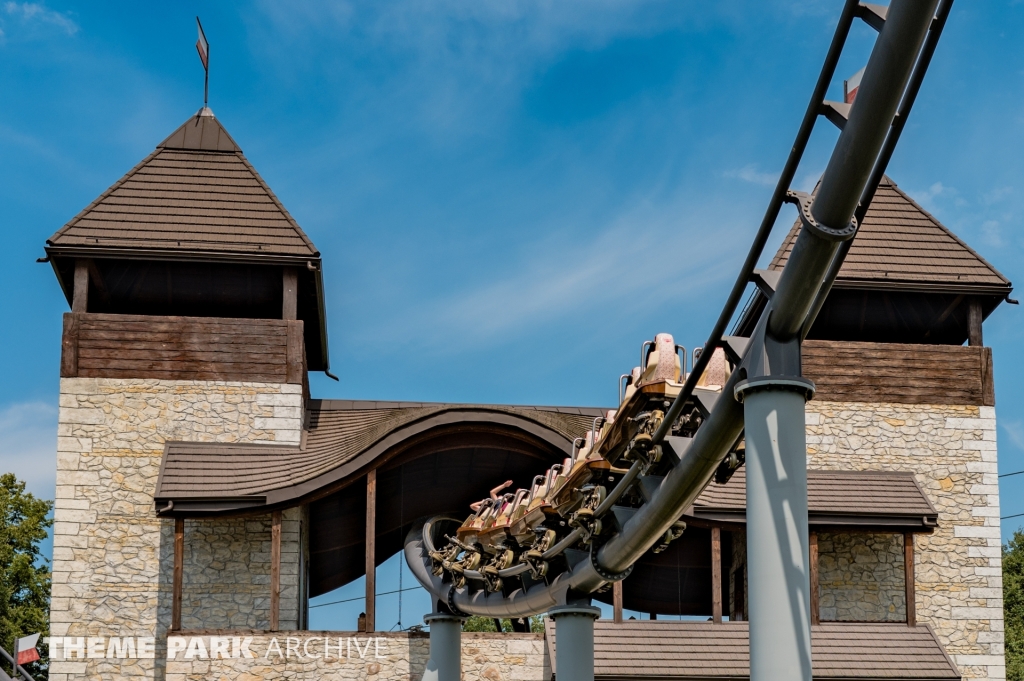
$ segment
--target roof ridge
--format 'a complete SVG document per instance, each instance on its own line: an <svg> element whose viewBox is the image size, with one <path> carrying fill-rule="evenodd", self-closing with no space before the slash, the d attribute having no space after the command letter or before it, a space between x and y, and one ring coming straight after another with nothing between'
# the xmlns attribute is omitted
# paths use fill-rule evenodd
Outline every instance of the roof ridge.
<svg viewBox="0 0 1024 681"><path fill-rule="evenodd" d="M884 175L851 245L848 257L840 269L836 284L882 285L889 287L900 284L912 289L941 287L966 294L981 286L991 290L985 295L998 294L1003 288L1010 289L1013 285L995 267L899 187L888 175ZM801 230L801 220L795 220L767 267L778 272L787 263Z"/></svg>
<svg viewBox="0 0 1024 681"><path fill-rule="evenodd" d="M188 255L215 259L254 255L262 258L319 259L322 254L219 121L209 113L189 118L143 159L49 238L46 246L55 249L82 249L87 253L114 253L151 254L154 259Z"/></svg>
<svg viewBox="0 0 1024 681"><path fill-rule="evenodd" d="M973 255L991 271L996 276L1003 280L1008 286L1012 283L1003 275L982 256L948 228L938 220L898 186L895 182L890 182L893 189L922 213L938 228L953 239L966 250Z"/></svg>
<svg viewBox="0 0 1024 681"><path fill-rule="evenodd" d="M317 258L321 254L300 226L252 164L240 149L235 153L252 173L256 179L301 238Z"/></svg>

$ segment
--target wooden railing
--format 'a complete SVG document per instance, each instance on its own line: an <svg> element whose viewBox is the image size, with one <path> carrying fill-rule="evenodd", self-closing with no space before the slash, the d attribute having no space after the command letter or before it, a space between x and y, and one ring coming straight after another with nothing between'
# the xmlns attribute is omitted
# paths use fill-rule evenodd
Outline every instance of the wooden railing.
<svg viewBox="0 0 1024 681"><path fill-rule="evenodd" d="M824 401L995 406L991 348L967 346L899 344L807 340L802 346L803 374L815 382L817 391L814 399Z"/></svg>
<svg viewBox="0 0 1024 681"><path fill-rule="evenodd" d="M61 377L148 378L188 380L248 381L301 384L305 382L306 366L302 320L250 319L155 316L83 313L65 313L64 318L61 369Z"/></svg>

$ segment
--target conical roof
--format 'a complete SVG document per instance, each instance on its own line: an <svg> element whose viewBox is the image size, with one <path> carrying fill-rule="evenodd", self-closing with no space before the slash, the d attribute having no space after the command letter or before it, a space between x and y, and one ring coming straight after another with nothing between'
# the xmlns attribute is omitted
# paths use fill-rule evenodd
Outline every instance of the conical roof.
<svg viewBox="0 0 1024 681"><path fill-rule="evenodd" d="M837 277L836 286L854 288L898 288L903 290L940 291L1004 295L1010 292L1011 284L1002 274L900 189L887 175L880 183L877 192ZM800 230L800 222L796 221L768 268L781 271L787 261Z"/></svg>
<svg viewBox="0 0 1024 681"><path fill-rule="evenodd" d="M209 108L204 108L168 136L151 154L83 210L47 241L51 251L80 254L109 252L162 255L177 258L193 254L234 259L254 256L261 260L319 259L319 252L243 154L238 146Z"/></svg>

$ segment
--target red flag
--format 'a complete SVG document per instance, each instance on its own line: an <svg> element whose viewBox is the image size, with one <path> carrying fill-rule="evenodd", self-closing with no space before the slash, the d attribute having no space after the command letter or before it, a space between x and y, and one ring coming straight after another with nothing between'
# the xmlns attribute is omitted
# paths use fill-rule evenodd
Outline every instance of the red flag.
<svg viewBox="0 0 1024 681"><path fill-rule="evenodd" d="M862 68L847 80L844 81L844 102L847 104L852 104L857 94L865 69Z"/></svg>
<svg viewBox="0 0 1024 681"><path fill-rule="evenodd" d="M17 664L22 665L39 660L40 656L36 647L40 634L37 633L30 636L16 639L15 646Z"/></svg>
<svg viewBox="0 0 1024 681"><path fill-rule="evenodd" d="M200 58L204 66L204 69L208 70L209 46L202 27L198 17L197 16L198 38L196 45Z"/></svg>

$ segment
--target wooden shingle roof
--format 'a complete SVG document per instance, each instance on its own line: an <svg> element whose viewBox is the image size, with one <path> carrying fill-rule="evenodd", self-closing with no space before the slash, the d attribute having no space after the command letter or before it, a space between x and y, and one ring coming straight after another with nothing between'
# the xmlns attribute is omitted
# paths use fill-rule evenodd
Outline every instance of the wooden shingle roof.
<svg viewBox="0 0 1024 681"><path fill-rule="evenodd" d="M1012 285L1002 274L906 194L889 177L884 177L839 273L836 287L869 287L899 285L900 289L945 290L960 292L980 291L1007 294ZM800 222L796 221L769 266L770 270L781 270L787 262L800 230Z"/></svg>
<svg viewBox="0 0 1024 681"><path fill-rule="evenodd" d="M141 162L46 241L52 251L143 253L179 257L188 254L229 257L249 256L264 260L318 259L320 253L243 154L240 148L207 107L186 121Z"/></svg>
<svg viewBox="0 0 1024 681"><path fill-rule="evenodd" d="M807 471L808 493L808 511L812 525L848 525L853 524L931 529L937 524L937 511L917 483L914 474L908 471L887 471L871 470L863 471L811 469ZM706 487L688 512L699 518L723 521L744 522L746 506L746 466L740 466L725 485L713 481Z"/></svg>
<svg viewBox="0 0 1024 681"><path fill-rule="evenodd" d="M604 410L593 408L518 406L336 400L312 400L309 416L309 427L303 447L266 444L231 444L188 442L169 442L165 446L155 497L160 507L173 500L180 509L186 504L209 511L223 507L242 508L267 504L280 504L312 493L321 487L340 483L349 477L364 474L364 468L398 442L434 427L478 421L502 423L544 434L568 447L574 438L582 436Z"/></svg>
<svg viewBox="0 0 1024 681"><path fill-rule="evenodd" d="M595 622L594 643L595 650L594 677L603 681L691 679L695 681L750 679L749 626L746 622L711 623L690 621L636 620L616 624L607 620ZM929 626L882 623L823 623L811 627L813 678L817 680L848 681L859 679L878 681L882 679L926 681L959 680L961 675ZM546 637L553 675L557 678L557 643L553 621L546 619Z"/></svg>

